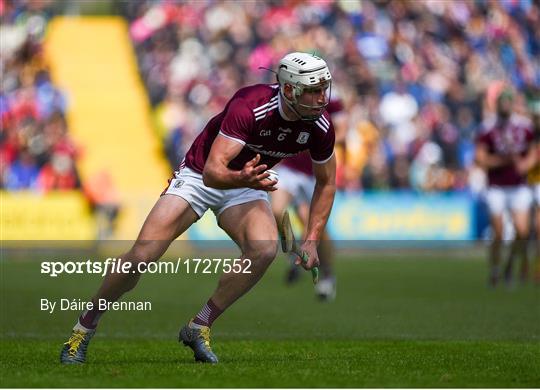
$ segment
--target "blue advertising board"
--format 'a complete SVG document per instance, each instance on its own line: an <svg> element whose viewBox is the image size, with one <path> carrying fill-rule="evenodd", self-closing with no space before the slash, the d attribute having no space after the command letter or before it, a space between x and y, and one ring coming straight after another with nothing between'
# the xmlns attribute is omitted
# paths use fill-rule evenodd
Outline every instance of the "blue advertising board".
<svg viewBox="0 0 540 390"><path fill-rule="evenodd" d="M369 192L365 193L337 193L328 225L329 233L334 240L423 240L427 241L454 240L469 240L474 238L475 230L474 217L474 203L471 197L465 193L431 194L421 194L409 192Z"/></svg>
<svg viewBox="0 0 540 390"><path fill-rule="evenodd" d="M358 192L346 193L338 192L336 197L327 227L332 240L343 241L346 247L346 241L419 241L434 242L467 241L475 238L475 202L468 193L422 194L410 192ZM229 240L227 236L217 225L214 215L210 212L190 228L188 232L190 240ZM294 227L299 228L298 223L293 220Z"/></svg>

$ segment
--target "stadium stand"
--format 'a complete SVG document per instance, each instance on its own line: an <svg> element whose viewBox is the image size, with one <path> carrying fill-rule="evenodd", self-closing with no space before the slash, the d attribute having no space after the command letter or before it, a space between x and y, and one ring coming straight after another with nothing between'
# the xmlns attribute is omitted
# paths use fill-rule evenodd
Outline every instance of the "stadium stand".
<svg viewBox="0 0 540 390"><path fill-rule="evenodd" d="M66 110L66 98L51 80L47 62L44 58L42 41L47 21L47 15L35 9L4 10L2 16L2 61L1 119L2 135L1 149L2 169L1 187L13 191L28 189L43 192L54 190L67 190L81 188L74 162L78 155L78 151L69 134L65 118Z"/></svg>
<svg viewBox="0 0 540 390"><path fill-rule="evenodd" d="M69 234L56 234L57 238L91 239L112 237L113 224L118 216L114 238L132 238L156 193L164 186L169 172L151 127L147 97L139 78L125 23L122 18L51 18L58 10L53 2L2 1L0 9L2 24L2 68L1 115L2 127L0 153L2 164L0 185L6 193L2 193L2 205L9 205L1 215L4 239L41 239L55 237L54 231L44 235L45 226L63 225ZM54 199L65 199L66 207L62 208ZM63 193L49 196L50 191Z"/></svg>
<svg viewBox="0 0 540 390"><path fill-rule="evenodd" d="M2 37L0 66L2 73L0 92L0 179L2 240L79 239L92 239L95 235L95 227L86 198L81 191L81 185L76 164L81 152L69 133L66 118L67 101L65 96L51 79L49 65L43 55L43 41L51 9L51 2L8 2L2 1L0 5L0 33Z"/></svg>
<svg viewBox="0 0 540 390"><path fill-rule="evenodd" d="M241 85L274 81L274 74L258 67L274 68L277 60L290 49L321 53L328 61L335 77L333 93L343 101L345 115L336 122L339 141L337 146L339 187L344 190L412 190L419 193L469 190L477 194L483 189L484 175L473 163L473 140L483 116L492 109L488 92L503 80L517 91L517 111L525 114L540 101L540 34L535 26L540 25L540 7L536 1L457 1L447 2L349 1L195 2L157 1L109 2L126 23L115 17L59 19L48 25L52 15L72 12L77 2L0 1L2 28L1 151L1 185L3 191L30 190L36 193L74 189L80 200L81 215L88 214L88 203L112 221L118 213L118 237L133 238L157 193L149 189L162 188L169 173L163 155L174 168L205 123ZM45 50L41 42L49 25ZM68 98L60 91L69 90Z"/></svg>
<svg viewBox="0 0 540 390"><path fill-rule="evenodd" d="M241 85L272 80L274 76L258 67L273 68L282 54L294 49L321 53L329 62L335 76L335 92L343 100L347 117L339 130L345 145L340 153L339 186L345 189L413 189L419 191L437 191L460 190L468 187L470 177L480 177L472 162L474 134L487 110L483 92L494 82L504 79L521 92L518 110L526 114L526 101L538 96L540 65L539 4L531 1L373 1L351 2L346 1L204 2L141 1L120 3L120 11L129 20L131 36L137 52L140 70L149 94L171 164L175 166L208 117L215 113L229 94Z"/></svg>
<svg viewBox="0 0 540 390"><path fill-rule="evenodd" d="M151 128L149 104L143 87L138 76L136 64L124 21L118 17L82 18L58 17L50 23L46 51L54 77L63 88L70 91L72 102L69 115L73 135L84 148L85 155L79 164L82 178L97 185L104 182L96 178L108 174L117 194L109 194L89 188L93 199L101 195L106 203L118 202L123 206L117 224L116 238L131 238L135 236L141 217L147 210L141 203L153 202L159 191L166 183L169 171L157 140ZM110 189L110 185L100 185L103 190Z"/></svg>

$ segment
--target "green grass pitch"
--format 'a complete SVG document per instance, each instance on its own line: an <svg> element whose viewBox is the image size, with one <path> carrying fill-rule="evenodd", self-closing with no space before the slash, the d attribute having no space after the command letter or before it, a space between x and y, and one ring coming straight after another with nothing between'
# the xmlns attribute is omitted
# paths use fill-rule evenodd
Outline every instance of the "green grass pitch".
<svg viewBox="0 0 540 390"><path fill-rule="evenodd" d="M0 262L1 280L1 359L0 384L4 387L540 387L540 288L529 284L509 290L502 287L492 290L486 288L486 263L478 254L450 259L451 251L433 256L365 254L341 256L337 262L338 294L334 303L320 303L315 300L308 273L293 287L284 287L283 276L286 266L284 259L276 260L260 283L219 318L213 326L213 348L220 358L220 364L215 366L195 364L190 351L176 342L178 328L197 312L215 287L217 275L145 275L137 289L129 294L128 299L152 301L152 311L107 313L102 319L98 333L90 345L88 363L83 366L63 366L59 364L59 351L77 317L77 312L57 312L51 315L39 310L39 298L88 298L99 284L100 277L87 275L50 278L40 274L37 260L5 258Z"/></svg>

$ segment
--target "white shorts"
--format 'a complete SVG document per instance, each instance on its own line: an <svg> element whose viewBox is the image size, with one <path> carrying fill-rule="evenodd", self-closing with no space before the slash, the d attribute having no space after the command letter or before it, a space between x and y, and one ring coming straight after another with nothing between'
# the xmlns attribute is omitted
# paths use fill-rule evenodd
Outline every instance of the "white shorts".
<svg viewBox="0 0 540 390"><path fill-rule="evenodd" d="M497 186L489 187L485 190L484 196L491 215L502 215L506 208L514 212L527 211L530 209L533 201L533 195L531 189L525 185L521 185L519 186L501 187Z"/></svg>
<svg viewBox="0 0 540 390"><path fill-rule="evenodd" d="M257 200L263 200L269 203L268 194L264 191L247 188L230 189L226 190L216 189L208 187L203 183L202 175L184 166L180 171L176 171L174 177L170 182L168 188L162 193L179 196L187 201L200 218L210 207L217 218L226 209L233 206L246 203Z"/></svg>
<svg viewBox="0 0 540 390"><path fill-rule="evenodd" d="M293 201L296 205L303 203L310 203L314 191L315 183L315 179L314 177L298 171L289 168L285 166L279 166L276 170L279 176L279 181L277 185L277 189L284 190L292 195Z"/></svg>

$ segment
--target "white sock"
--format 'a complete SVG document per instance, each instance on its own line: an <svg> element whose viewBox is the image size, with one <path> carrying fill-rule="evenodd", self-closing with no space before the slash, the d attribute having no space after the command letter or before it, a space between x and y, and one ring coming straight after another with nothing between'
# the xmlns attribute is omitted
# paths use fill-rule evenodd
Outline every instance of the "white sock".
<svg viewBox="0 0 540 390"><path fill-rule="evenodd" d="M205 327L204 325L200 325L195 323L192 321L189 323L189 327L192 328L197 329L201 329Z"/></svg>

